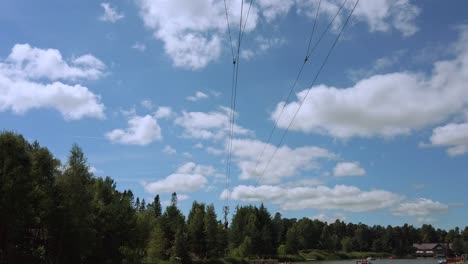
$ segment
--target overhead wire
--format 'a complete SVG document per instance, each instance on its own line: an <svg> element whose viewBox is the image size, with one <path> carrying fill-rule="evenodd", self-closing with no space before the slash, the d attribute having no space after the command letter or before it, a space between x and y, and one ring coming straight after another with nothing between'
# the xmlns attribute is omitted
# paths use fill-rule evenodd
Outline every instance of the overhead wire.
<svg viewBox="0 0 468 264"><path fill-rule="evenodd" d="M275 121L274 125L268 136L267 140L264 145L260 155L258 156L255 164L254 173L257 174L257 169L262 158L265 153L266 149L272 138L278 126L278 124L282 117L284 110L284 106L289 102L297 84L302 74L304 68L310 57L315 50L315 49L322 40L325 34L328 32L336 18L339 14L348 0L344 0L340 6L338 10L321 35L314 45L311 50L311 45L316 28L319 13L321 5L321 0L320 0L316 11L313 25L312 30L310 35L306 52L304 59L300 67L292 86L291 87L288 94L285 99L281 100L286 103L282 106L279 114Z"/></svg>
<svg viewBox="0 0 468 264"><path fill-rule="evenodd" d="M226 0L224 0L225 14L225 16L227 24L228 31L230 44L231 50L231 54L234 59L234 50L232 42L231 31L230 26L229 17L228 13Z"/></svg>
<svg viewBox="0 0 468 264"><path fill-rule="evenodd" d="M297 115L302 107L315 83L328 60L331 54L342 34L360 0L356 0L356 1L346 20L343 24L339 32L321 65L314 78L310 86L302 100L301 100L299 105L289 123L287 127L284 131L281 137L279 142L276 146L274 151L264 168L260 176L257 180L257 186L260 180L264 175L271 162L275 156L278 150L281 146L284 140L286 135L291 127L292 124L297 116Z"/></svg>
<svg viewBox="0 0 468 264"><path fill-rule="evenodd" d="M232 44L232 40L231 33L228 16L227 5L225 0L224 0L226 16L226 20L228 24L228 29L231 48L232 60L233 68L232 72L231 89L230 115L229 136L228 152L227 156L226 165L226 184L225 189L228 190L230 178L231 171L232 151L232 145L235 126L235 115L237 95L238 78L239 66L239 60L242 40L249 16L253 1L251 0L249 6L245 20L243 22L244 4L244 0L242 0L241 5L239 24L239 30L237 46L237 51L234 55L234 50ZM230 198L229 193L225 200L228 205Z"/></svg>

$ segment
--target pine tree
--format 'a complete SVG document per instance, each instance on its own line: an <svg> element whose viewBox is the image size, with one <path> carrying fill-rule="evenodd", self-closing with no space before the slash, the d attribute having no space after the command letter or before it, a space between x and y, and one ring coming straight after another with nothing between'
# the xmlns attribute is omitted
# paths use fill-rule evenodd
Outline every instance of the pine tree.
<svg viewBox="0 0 468 264"><path fill-rule="evenodd" d="M216 258L221 256L218 239L218 223L216 217L215 207L211 204L206 207L206 211L204 219L204 230L206 245L207 253L206 251L207 258Z"/></svg>
<svg viewBox="0 0 468 264"><path fill-rule="evenodd" d="M158 195L156 195L153 202L153 209L155 218L160 218L162 214L162 209L160 200L160 196Z"/></svg>

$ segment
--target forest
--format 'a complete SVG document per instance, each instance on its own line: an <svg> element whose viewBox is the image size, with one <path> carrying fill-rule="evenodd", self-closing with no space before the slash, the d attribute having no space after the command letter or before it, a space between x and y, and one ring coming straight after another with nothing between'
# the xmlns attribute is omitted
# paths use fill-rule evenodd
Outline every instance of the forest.
<svg viewBox="0 0 468 264"><path fill-rule="evenodd" d="M177 205L177 194L173 192L170 204L163 208L158 194L151 202L134 196L131 190L119 191L111 177L102 178L94 176L90 171L85 155L78 145L72 145L66 164L62 164L48 149L37 142L29 143L22 135L4 131L0 135L0 263L225 263L243 263L246 259L267 258L302 260L300 253L315 250L344 254L348 252L383 252L398 257L408 257L414 252L413 243L451 243L454 253L468 253L468 227L442 230L426 224L418 227L406 224L402 226L387 226L346 223L339 220L329 223L307 218L297 219L284 218L280 213L271 214L263 204L256 206L239 206L233 210L232 220L226 229L213 205L195 201L186 217Z"/></svg>

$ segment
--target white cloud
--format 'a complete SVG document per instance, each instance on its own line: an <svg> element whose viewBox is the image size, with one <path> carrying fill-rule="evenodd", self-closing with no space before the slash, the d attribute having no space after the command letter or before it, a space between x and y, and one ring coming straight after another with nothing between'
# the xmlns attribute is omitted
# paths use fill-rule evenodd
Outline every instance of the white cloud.
<svg viewBox="0 0 468 264"><path fill-rule="evenodd" d="M146 49L146 45L144 44L145 43L135 42L133 46L132 47L132 48L141 52L144 52Z"/></svg>
<svg viewBox="0 0 468 264"><path fill-rule="evenodd" d="M341 221L345 221L346 219L346 217L342 214L341 213L327 214L321 213L319 214L311 217L309 218L313 220L316 219L320 221L329 223L333 223L337 220Z"/></svg>
<svg viewBox="0 0 468 264"><path fill-rule="evenodd" d="M371 32L387 32L393 29L400 31L403 36L410 36L414 34L419 30L415 23L415 19L420 15L420 8L410 3L410 0L361 0L352 16L357 20L367 23ZM320 13L330 19L336 14L342 2L341 0L324 0L321 2ZM310 0L297 0L299 12L303 12L310 17L315 17L316 9L318 6L318 1ZM344 17L350 12L356 1L347 1L341 13L338 17L335 26L340 24L344 21Z"/></svg>
<svg viewBox="0 0 468 264"><path fill-rule="evenodd" d="M158 193L183 192L193 192L203 188L207 182L207 180L204 176L196 174L184 174L174 173L165 178L165 179L145 184L144 187L147 192L155 194Z"/></svg>
<svg viewBox="0 0 468 264"><path fill-rule="evenodd" d="M175 151L177 150L168 145L167 144L163 150L164 153L168 155L172 155L176 154L177 151Z"/></svg>
<svg viewBox="0 0 468 264"><path fill-rule="evenodd" d="M104 111L105 107L101 102L100 96L93 93L86 87L79 84L70 85L56 80L69 81L74 81L78 79L97 79L104 75L105 65L100 60L89 54L78 57L68 62L63 59L60 51L53 49L41 49L32 47L28 44L16 44L9 55L4 61L0 61L0 111L11 111L18 114L24 113L33 109L46 108L56 109L66 120L75 120L87 117L103 119L105 116ZM54 81L49 83L46 81Z"/></svg>
<svg viewBox="0 0 468 264"><path fill-rule="evenodd" d="M191 153L187 152L183 152L182 154L185 158L190 159L194 158L193 157Z"/></svg>
<svg viewBox="0 0 468 264"><path fill-rule="evenodd" d="M207 99L209 96L206 94L200 91L196 91L195 95L186 97L186 99L193 102L198 101L203 99Z"/></svg>
<svg viewBox="0 0 468 264"><path fill-rule="evenodd" d="M18 114L22 114L33 109L44 108L51 108L57 110L67 120L76 120L87 117L103 119L105 117L104 110L104 106L100 101L100 96L93 93L86 87L79 85L69 85L59 82L54 82L50 84L44 84L18 79L11 79L0 72L0 111L5 111L10 110Z"/></svg>
<svg viewBox="0 0 468 264"><path fill-rule="evenodd" d="M425 217L437 214L443 214L448 212L448 205L441 203L437 201L433 201L429 199L420 198L413 201L406 202L402 203L397 207L393 209L393 214L403 216L408 216Z"/></svg>
<svg viewBox="0 0 468 264"><path fill-rule="evenodd" d="M89 167L89 172L90 172L96 175L98 174L102 174L103 172L102 170L98 170L96 167L92 166Z"/></svg>
<svg viewBox="0 0 468 264"><path fill-rule="evenodd" d="M255 47L252 49L245 49L241 50L241 57L246 60L250 60L251 59L255 56L267 53L267 51L271 49L272 48L279 47L285 44L287 39L283 38L275 37L267 38L262 36L258 36L254 39L254 43Z"/></svg>
<svg viewBox="0 0 468 264"><path fill-rule="evenodd" d="M244 60L249 60L253 58L256 55L254 51L250 49L244 49L242 50L241 50L240 54L241 58L246 59Z"/></svg>
<svg viewBox="0 0 468 264"><path fill-rule="evenodd" d="M216 168L215 170L212 166L200 165L199 165L193 162L188 162L179 167L177 171L178 173L187 174L198 174L206 176L214 176L216 173Z"/></svg>
<svg viewBox="0 0 468 264"><path fill-rule="evenodd" d="M431 145L436 146L448 146L447 153L451 156L455 156L462 155L468 152L468 123L462 123L458 124L454 123L451 123L446 125L434 128L430 141Z"/></svg>
<svg viewBox="0 0 468 264"><path fill-rule="evenodd" d="M206 147L205 150L208 153L214 155L220 155L224 153L225 151L222 149L220 149L209 146L210 147Z"/></svg>
<svg viewBox="0 0 468 264"><path fill-rule="evenodd" d="M189 199L190 197L190 196L183 194L177 194L177 200L180 201L185 201Z"/></svg>
<svg viewBox="0 0 468 264"><path fill-rule="evenodd" d="M172 174L161 180L156 181L148 183L144 183L144 187L147 192L155 194L158 193L185 192L193 192L198 190L203 189L208 181L206 177L208 176L212 176L217 172L214 168L210 166L199 165L192 162L188 162L179 167L176 172Z"/></svg>
<svg viewBox="0 0 468 264"><path fill-rule="evenodd" d="M437 219L432 217L417 217L416 220L418 223L425 224L431 224L437 221Z"/></svg>
<svg viewBox="0 0 468 264"><path fill-rule="evenodd" d="M258 2L263 15L266 19L267 21L271 21L279 16L286 15L292 7L294 3L294 0L259 0Z"/></svg>
<svg viewBox="0 0 468 264"><path fill-rule="evenodd" d="M376 136L390 137L395 135L408 134L415 130L439 123L456 114L461 115L468 102L468 90L465 85L468 81L468 30L466 27L461 33L460 39L453 47L456 52L455 59L435 62L431 74L427 76L421 73L405 72L399 72L372 76L357 82L354 86L345 89L322 85L313 86L309 94L291 127L292 130L325 134L341 138L347 138L355 136L365 137ZM305 98L307 90L297 93L298 100L287 104L280 102L272 114L272 119L276 120L285 104L284 114L279 122L279 127L287 127L299 104Z"/></svg>
<svg viewBox="0 0 468 264"><path fill-rule="evenodd" d="M173 115L172 108L170 107L164 106L160 106L154 114L154 117L157 119L162 119L171 117Z"/></svg>
<svg viewBox="0 0 468 264"><path fill-rule="evenodd" d="M43 49L32 47L28 44L15 44L10 53L3 63L0 64L0 71L6 75L13 79L19 79L40 80L45 79L52 80L73 81L79 79L89 79L94 80L98 79L104 75L104 71L106 67L104 63L92 55L88 54L80 56L69 61L64 60L59 50L55 49Z"/></svg>
<svg viewBox="0 0 468 264"><path fill-rule="evenodd" d="M195 138L209 140L219 140L225 138L229 134L230 128L230 116L232 111L229 109L221 106L218 111L206 112L182 112L182 115L177 117L174 123L184 128L184 136L191 138ZM252 131L241 127L235 124L234 129L234 134L241 135L248 135L252 134Z"/></svg>
<svg viewBox="0 0 468 264"><path fill-rule="evenodd" d="M302 171L306 171L319 168L318 160L323 159L335 159L335 154L325 149L312 146L307 146L295 148L291 148L287 146L283 146L278 149L275 156L265 171L265 168L269 161L275 149L274 145L265 143L257 140L245 139L234 139L232 143L232 152L233 158L240 170L239 178L245 180L250 179L268 183L276 183L285 178L292 177ZM265 150L262 156L261 155L264 148Z"/></svg>
<svg viewBox="0 0 468 264"><path fill-rule="evenodd" d="M198 142L198 143L193 146L193 147L199 149L201 149L205 146L200 142Z"/></svg>
<svg viewBox="0 0 468 264"><path fill-rule="evenodd" d="M101 3L101 6L104 10L104 14L101 15L99 19L106 22L114 23L118 21L119 20L124 18L124 14L123 13L119 13L116 8L114 8L108 3Z"/></svg>
<svg viewBox="0 0 468 264"><path fill-rule="evenodd" d="M105 134L107 139L114 143L134 145L147 145L157 140L161 140L162 138L161 129L156 120L150 114L145 116L134 116L129 118L128 123L128 128L124 129L116 129L109 132Z"/></svg>
<svg viewBox="0 0 468 264"><path fill-rule="evenodd" d="M251 186L240 185L235 187L232 191L224 190L220 197L223 199L230 198L230 199L248 202L269 201L277 205L283 210L299 210L308 209L331 210L339 210L351 212L368 212L390 207L401 201L402 196L383 190L377 190L363 191L358 188L353 186L337 185L332 188L326 186L306 187L295 187L289 188L282 186L264 185L255 187Z"/></svg>
<svg viewBox="0 0 468 264"><path fill-rule="evenodd" d="M204 67L209 63L219 58L223 44L221 40L225 33L227 28L225 18L225 9L223 1L217 0L204 0L192 1L176 0L172 1L160 0L138 0L137 2L140 10L140 14L143 19L145 26L152 31L155 38L163 42L166 54L171 58L175 66L191 69L199 69ZM228 1L228 10L231 22L237 25L240 18L240 0ZM247 24L245 30L247 32L251 31L256 27L258 16L258 10L254 5L250 11Z"/></svg>
<svg viewBox="0 0 468 264"><path fill-rule="evenodd" d="M140 104L142 107L148 110L152 110L154 106L151 100L147 99L145 99L141 101Z"/></svg>
<svg viewBox="0 0 468 264"><path fill-rule="evenodd" d="M360 166L359 162L340 162L334 167L333 172L334 176L338 177L351 176L362 176L366 174L366 171L362 168Z"/></svg>
<svg viewBox="0 0 468 264"><path fill-rule="evenodd" d="M323 184L320 180L312 178L313 179L305 179L293 181L285 183L283 183L284 186L291 187L306 187L322 185Z"/></svg>

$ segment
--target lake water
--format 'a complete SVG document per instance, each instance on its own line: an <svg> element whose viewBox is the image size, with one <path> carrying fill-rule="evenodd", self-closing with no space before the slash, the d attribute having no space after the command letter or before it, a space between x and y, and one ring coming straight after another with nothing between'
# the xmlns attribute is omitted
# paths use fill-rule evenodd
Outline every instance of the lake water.
<svg viewBox="0 0 468 264"><path fill-rule="evenodd" d="M374 260L373 259L372 264L438 264L438 263L437 259L427 258L423 259L380 259ZM300 264L356 264L356 260L340 260L338 261L320 261L304 262Z"/></svg>

